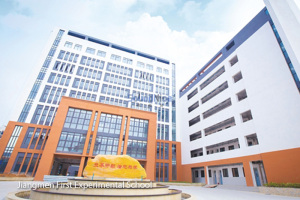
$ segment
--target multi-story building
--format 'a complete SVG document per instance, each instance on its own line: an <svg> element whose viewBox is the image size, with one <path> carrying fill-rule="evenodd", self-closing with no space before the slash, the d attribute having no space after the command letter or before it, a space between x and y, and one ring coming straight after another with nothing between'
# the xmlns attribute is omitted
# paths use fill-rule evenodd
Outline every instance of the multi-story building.
<svg viewBox="0 0 300 200"><path fill-rule="evenodd" d="M57 111L62 97L66 96L78 99L86 100L130 108L153 112L157 113L156 139L157 139L155 151L159 153L157 165L157 171L165 172L163 166L165 165L164 152L169 152L173 148L175 152L176 145L170 145L167 141L176 141L176 125L175 64L168 60L105 41L69 30L57 29L52 32L52 34L39 63L41 67L38 75L18 119L19 123L35 124L39 126L47 126L46 130L50 129L55 118L62 116L57 116ZM4 156L0 172L4 172L7 161L7 156ZM176 160L167 167L176 168ZM156 179L163 179L163 173L158 173ZM118 154L117 150L109 153L112 154Z"/></svg>
<svg viewBox="0 0 300 200"><path fill-rule="evenodd" d="M299 76L300 72L299 57L300 40L297 34L300 30L299 17L299 11L293 1L266 1L267 8L265 8L256 16L180 89L180 97L178 109L182 142L182 167L184 174L183 181L200 182L211 184L223 184L259 186L267 182L299 182L300 173L299 169L300 137L300 98L299 94L300 88Z"/></svg>
<svg viewBox="0 0 300 200"><path fill-rule="evenodd" d="M175 64L167 60L118 45L68 30L57 29L53 31L45 52L40 62L41 69L37 78L20 115L17 121L45 125L51 125L57 110L61 97L65 96L115 105L158 113L158 124L157 139L170 140L176 141L175 117L176 113L175 108L176 104L175 91Z"/></svg>

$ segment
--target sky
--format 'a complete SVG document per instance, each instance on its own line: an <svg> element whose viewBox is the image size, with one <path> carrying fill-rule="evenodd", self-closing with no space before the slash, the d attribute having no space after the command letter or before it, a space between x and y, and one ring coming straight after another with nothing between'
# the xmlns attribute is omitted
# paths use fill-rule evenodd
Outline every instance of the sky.
<svg viewBox="0 0 300 200"><path fill-rule="evenodd" d="M0 111L0 127L7 124L9 120L16 121L19 115L40 68L37 64L43 50L54 27L60 27L64 29L68 29L147 53L176 62L177 71L176 82L177 91L212 57L260 11L264 6L263 0L192 0L188 1L182 0L50 0L0 0Z"/></svg>

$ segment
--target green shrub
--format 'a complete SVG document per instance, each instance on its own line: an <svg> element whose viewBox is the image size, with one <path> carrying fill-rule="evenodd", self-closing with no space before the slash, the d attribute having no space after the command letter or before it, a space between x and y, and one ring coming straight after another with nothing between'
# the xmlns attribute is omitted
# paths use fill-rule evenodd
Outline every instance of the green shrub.
<svg viewBox="0 0 300 200"><path fill-rule="evenodd" d="M269 187L278 187L293 188L300 188L300 183L279 183L269 182L271 183L264 184L264 186Z"/></svg>

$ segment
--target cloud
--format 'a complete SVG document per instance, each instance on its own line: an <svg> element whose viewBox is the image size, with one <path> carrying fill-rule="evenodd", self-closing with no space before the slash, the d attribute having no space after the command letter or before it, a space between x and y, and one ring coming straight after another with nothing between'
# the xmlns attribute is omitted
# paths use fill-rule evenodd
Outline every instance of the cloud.
<svg viewBox="0 0 300 200"><path fill-rule="evenodd" d="M17 0L7 6L9 10L0 15L0 37L5 39L0 41L0 46L5 47L0 49L0 89L3 95L0 101L1 109L0 124L5 123L10 119L17 119L8 117L16 105L21 104L16 110L18 114L31 88L35 77L31 78L42 50L53 27L60 27L69 29L109 41L173 61L177 67L177 91L189 79L240 29L260 10L254 4L260 0L243 1L240 4L238 0L214 0L204 3L196 1L187 1L180 7L177 0L109 0L63 0L42 1L32 0ZM244 13L250 9L250 14Z"/></svg>
<svg viewBox="0 0 300 200"><path fill-rule="evenodd" d="M185 20L189 22L197 21L203 10L201 2L189 1L187 1L184 5L182 9L179 11L179 15L183 17L184 17Z"/></svg>

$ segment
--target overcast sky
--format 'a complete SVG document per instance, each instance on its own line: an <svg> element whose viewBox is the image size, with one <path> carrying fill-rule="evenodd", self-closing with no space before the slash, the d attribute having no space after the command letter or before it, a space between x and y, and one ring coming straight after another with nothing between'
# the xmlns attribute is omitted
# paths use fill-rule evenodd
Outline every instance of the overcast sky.
<svg viewBox="0 0 300 200"><path fill-rule="evenodd" d="M17 120L19 114L29 93L37 74L37 63L51 32L55 26L72 30L125 46L173 61L177 67L177 90L213 56L244 26L264 7L263 0L197 0L193 1L177 0L0 0L0 90L1 94L0 103L0 126L6 124L10 120Z"/></svg>

